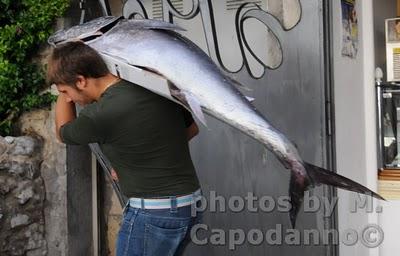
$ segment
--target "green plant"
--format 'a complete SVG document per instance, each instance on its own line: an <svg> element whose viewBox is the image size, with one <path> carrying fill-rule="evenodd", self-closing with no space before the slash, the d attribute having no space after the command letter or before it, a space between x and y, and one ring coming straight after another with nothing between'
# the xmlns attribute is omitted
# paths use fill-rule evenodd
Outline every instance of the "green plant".
<svg viewBox="0 0 400 256"><path fill-rule="evenodd" d="M69 0L0 0L0 6L1 10L0 15L0 135L10 134L12 125L22 112L41 107L47 106L56 98L49 93L39 94L45 87L44 71L41 65L33 61L41 46L52 32L52 25L56 18L62 16L69 4Z"/></svg>

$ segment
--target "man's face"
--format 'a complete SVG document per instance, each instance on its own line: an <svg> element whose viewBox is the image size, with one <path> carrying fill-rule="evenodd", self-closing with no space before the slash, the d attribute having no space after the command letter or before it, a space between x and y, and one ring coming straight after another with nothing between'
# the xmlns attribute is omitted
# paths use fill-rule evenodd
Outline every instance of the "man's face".
<svg viewBox="0 0 400 256"><path fill-rule="evenodd" d="M60 94L63 94L68 102L73 102L81 106L83 106L92 102L94 100L90 98L84 90L80 90L77 88L69 85L63 84L57 84L57 88Z"/></svg>

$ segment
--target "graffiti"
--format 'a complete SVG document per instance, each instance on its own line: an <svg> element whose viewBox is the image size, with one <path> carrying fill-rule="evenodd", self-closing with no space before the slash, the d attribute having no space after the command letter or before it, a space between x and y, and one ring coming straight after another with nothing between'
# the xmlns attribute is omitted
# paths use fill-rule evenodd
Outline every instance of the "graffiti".
<svg viewBox="0 0 400 256"><path fill-rule="evenodd" d="M133 19L154 18L160 19L174 24L174 19L190 20L200 16L209 56L223 68L227 72L234 74L244 71L249 73L253 78L258 79L264 75L266 69L277 69L283 63L283 53L281 42L284 33L292 29L300 22L301 16L301 7L300 0L271 0L267 1L266 8L261 7L264 1L246 0L225 0L226 8L227 11L236 11L233 21L235 27L236 39L242 60L239 68L233 69L226 66L221 56L221 48L218 37L216 20L214 16L218 13L213 8L217 1L207 0L189 0L191 8L187 8L185 14L182 9L184 0L154 0L150 1L134 0L128 0L123 3L122 13L125 17ZM265 55L260 57L255 51L256 47L250 43L251 39L251 35L246 35L246 21L258 22L262 24L268 39L268 48ZM255 65L250 62L262 67L262 72L255 72ZM106 0L101 0L103 6L106 6ZM151 6L145 4L151 2Z"/></svg>

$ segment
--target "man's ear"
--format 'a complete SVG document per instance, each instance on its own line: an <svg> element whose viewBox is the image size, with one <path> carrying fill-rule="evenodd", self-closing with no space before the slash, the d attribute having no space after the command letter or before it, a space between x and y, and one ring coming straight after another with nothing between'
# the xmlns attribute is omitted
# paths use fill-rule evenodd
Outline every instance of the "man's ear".
<svg viewBox="0 0 400 256"><path fill-rule="evenodd" d="M82 90L86 88L87 86L87 80L84 76L80 75L77 76L76 87L81 90Z"/></svg>

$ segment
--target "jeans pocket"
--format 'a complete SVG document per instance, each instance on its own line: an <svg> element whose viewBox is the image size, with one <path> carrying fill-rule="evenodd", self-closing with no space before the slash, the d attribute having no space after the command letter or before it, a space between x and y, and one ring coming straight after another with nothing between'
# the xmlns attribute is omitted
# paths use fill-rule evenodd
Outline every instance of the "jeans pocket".
<svg viewBox="0 0 400 256"><path fill-rule="evenodd" d="M133 209L128 206L123 216L122 222L120 226L120 228L118 232L116 244L116 255L119 256L123 256L128 255L129 250L131 241L131 237L133 230L134 226L136 223L137 211Z"/></svg>
<svg viewBox="0 0 400 256"><path fill-rule="evenodd" d="M175 253L179 245L184 238L187 232L188 226L186 225L181 227L173 228L166 228L153 225L154 224L147 223L145 227L144 242L144 256L173 256Z"/></svg>
<svg viewBox="0 0 400 256"><path fill-rule="evenodd" d="M124 233L129 234L134 223L134 221L136 214L135 210L134 210L128 206L124 211L123 213L122 220L120 227L120 233Z"/></svg>

